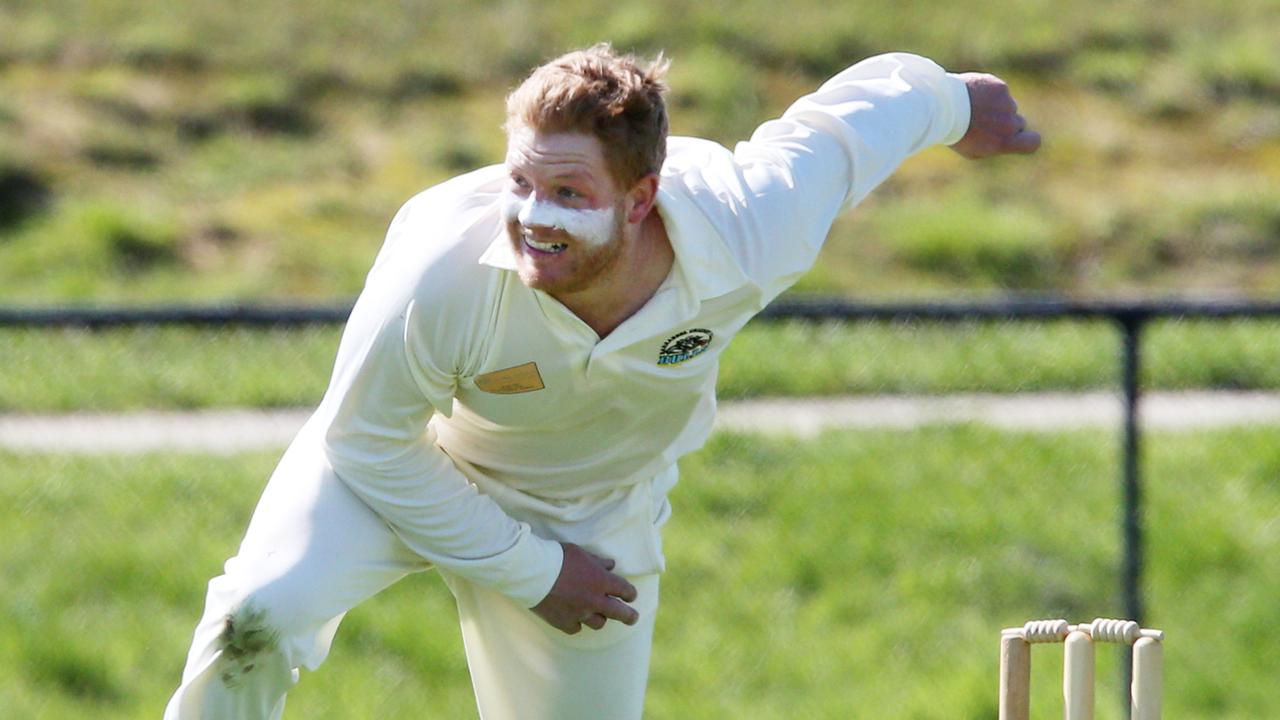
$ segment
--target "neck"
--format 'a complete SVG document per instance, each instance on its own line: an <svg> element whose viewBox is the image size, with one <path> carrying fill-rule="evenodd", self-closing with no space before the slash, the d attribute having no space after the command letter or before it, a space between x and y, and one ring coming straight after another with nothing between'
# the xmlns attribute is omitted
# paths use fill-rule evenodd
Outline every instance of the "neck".
<svg viewBox="0 0 1280 720"><path fill-rule="evenodd" d="M635 230L635 235L627 244L624 252L606 278L586 290L555 296L562 304L581 319L603 339L646 304L669 274L674 262L674 254L661 217L656 211L651 211Z"/></svg>

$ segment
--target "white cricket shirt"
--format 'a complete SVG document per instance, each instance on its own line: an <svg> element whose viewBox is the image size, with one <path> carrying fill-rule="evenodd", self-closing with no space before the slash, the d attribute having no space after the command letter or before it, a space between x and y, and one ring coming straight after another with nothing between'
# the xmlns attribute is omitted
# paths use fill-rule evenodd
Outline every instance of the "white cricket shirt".
<svg viewBox="0 0 1280 720"><path fill-rule="evenodd" d="M969 103L965 85L925 58L897 53L858 62L791 106L781 118L764 124L733 151L703 139L671 138L656 203L675 252L673 270L650 301L603 340L551 296L521 284L502 221L499 198L508 173L497 165L450 180L415 196L398 212L345 330L330 388L316 413L296 441L324 453L337 475L426 560L533 607L547 594L561 570L561 539L616 560L620 575L642 575L663 569L659 529L670 511L665 496L676 481L676 459L702 446L713 426L717 358L741 327L812 265L837 214L857 203L911 154L933 144L958 142L969 125Z"/></svg>

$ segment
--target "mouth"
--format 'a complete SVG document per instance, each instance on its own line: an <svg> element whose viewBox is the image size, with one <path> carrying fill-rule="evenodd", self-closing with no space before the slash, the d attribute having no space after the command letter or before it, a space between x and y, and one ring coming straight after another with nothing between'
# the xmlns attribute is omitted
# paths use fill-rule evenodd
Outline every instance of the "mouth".
<svg viewBox="0 0 1280 720"><path fill-rule="evenodd" d="M522 237L524 244L529 248L542 253L553 254L557 254L562 252L567 249L568 245L564 243L546 243L537 241L528 233L524 233Z"/></svg>

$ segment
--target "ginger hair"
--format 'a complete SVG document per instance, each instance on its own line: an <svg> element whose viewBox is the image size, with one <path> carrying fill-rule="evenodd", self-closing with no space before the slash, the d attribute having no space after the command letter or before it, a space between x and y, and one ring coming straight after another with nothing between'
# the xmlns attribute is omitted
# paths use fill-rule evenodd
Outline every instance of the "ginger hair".
<svg viewBox="0 0 1280 720"><path fill-rule="evenodd" d="M660 55L649 63L630 55L618 55L607 42L589 48L568 53L537 68L507 99L506 131L523 126L539 132L576 132L594 135L601 142L610 173L621 188L628 188L648 174L659 172L666 156L666 141L669 129L664 97L667 88L665 76L670 63Z"/></svg>

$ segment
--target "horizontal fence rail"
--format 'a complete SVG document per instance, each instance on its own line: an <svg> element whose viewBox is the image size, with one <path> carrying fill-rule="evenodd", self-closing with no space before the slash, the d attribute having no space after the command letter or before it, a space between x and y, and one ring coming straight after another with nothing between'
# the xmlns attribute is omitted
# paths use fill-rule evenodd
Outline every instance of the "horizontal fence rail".
<svg viewBox="0 0 1280 720"><path fill-rule="evenodd" d="M1142 592L1144 553L1138 405L1140 391L1142 330L1148 322L1164 319L1280 319L1280 303L1237 299L1209 299L1081 300L1031 297L955 302L867 302L831 297L788 297L772 304L757 316L762 321L905 322L1059 321L1066 320L1114 322L1121 334L1122 387L1124 414L1121 472L1122 505L1120 517L1123 556L1119 567L1123 617L1142 623L1147 615ZM206 327L284 327L345 323L354 304L347 302L322 305L174 305L143 307L0 308L0 328L84 328L95 330L135 326L178 325ZM1131 681L1129 657L1125 657L1121 687L1127 693L1123 707L1128 708L1127 691Z"/></svg>
<svg viewBox="0 0 1280 720"><path fill-rule="evenodd" d="M1233 299L1217 300L1156 299L1128 301L1100 301L1030 298L1018 298L957 302L869 302L827 297L782 298L769 306L758 317L763 320L855 321L884 320L953 322L979 320L1053 320L1058 319L1132 321L1140 322L1166 318L1203 318L1207 319L1280 318L1280 303ZM115 307L0 307L0 327L77 327L100 328L170 324L201 326L280 326L342 323L347 319L353 306L350 301L313 305L258 305L236 304Z"/></svg>
<svg viewBox="0 0 1280 720"><path fill-rule="evenodd" d="M781 300L769 306L758 317L766 319L846 320L913 320L947 322L1002 319L1021 320L1044 320L1067 319L1086 320L1143 321L1166 318L1213 318L1226 319L1280 317L1280 302L1263 302L1247 300L1207 300L1161 299L1126 301L1103 301L1027 298L1013 298L984 301L949 302L864 302L844 299L815 297Z"/></svg>
<svg viewBox="0 0 1280 720"><path fill-rule="evenodd" d="M0 308L0 327L52 328L57 327L74 327L94 329L160 325L181 325L205 327L242 326L254 327L299 326L343 323L349 316L354 304L346 303L309 306L270 305L176 305L133 307L96 307Z"/></svg>

